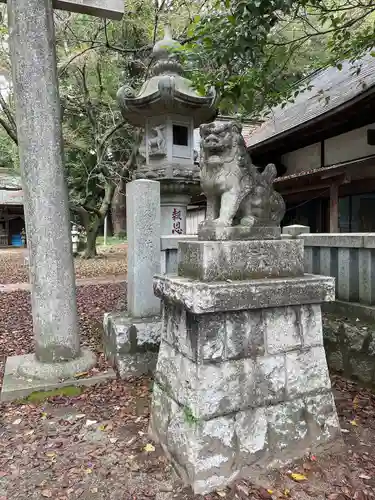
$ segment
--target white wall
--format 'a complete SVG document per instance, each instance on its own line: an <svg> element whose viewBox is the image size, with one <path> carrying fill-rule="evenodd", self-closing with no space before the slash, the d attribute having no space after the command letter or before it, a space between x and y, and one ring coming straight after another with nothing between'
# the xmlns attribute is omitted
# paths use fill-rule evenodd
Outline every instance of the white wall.
<svg viewBox="0 0 375 500"><path fill-rule="evenodd" d="M375 146L371 146L367 144L367 130L370 128L375 129L375 122L374 124L359 128L332 138L325 140L325 165L327 166L368 156L375 155Z"/></svg>
<svg viewBox="0 0 375 500"><path fill-rule="evenodd" d="M198 231L198 225L204 220L206 216L206 212L205 208L200 208L198 209L192 210L188 210L187 212L186 227L186 234L196 235Z"/></svg>
<svg viewBox="0 0 375 500"><path fill-rule="evenodd" d="M369 156L375 155L375 146L371 146L367 144L367 130L370 128L375 128L375 123L328 139L324 140L324 154L325 166L335 165L335 164ZM321 167L321 147L320 143L315 143L304 148L299 149L283 155L281 161L287 169L286 175L289 175Z"/></svg>
<svg viewBox="0 0 375 500"><path fill-rule="evenodd" d="M281 161L283 165L288 169L285 175L289 175L318 168L321 166L321 147L320 143L315 143L304 148L299 149L286 154L281 157Z"/></svg>

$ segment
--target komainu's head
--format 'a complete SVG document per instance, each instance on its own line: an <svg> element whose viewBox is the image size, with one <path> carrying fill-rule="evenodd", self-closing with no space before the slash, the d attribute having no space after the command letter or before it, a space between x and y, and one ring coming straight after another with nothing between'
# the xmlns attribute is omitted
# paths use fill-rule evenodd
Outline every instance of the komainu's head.
<svg viewBox="0 0 375 500"><path fill-rule="evenodd" d="M208 124L204 124L200 126L201 148L201 159L205 162L211 162L218 163L219 161L224 163L233 161L236 155L238 156L242 156L247 154L244 140L241 134L242 126L238 123L233 121L229 122L220 122L216 121Z"/></svg>

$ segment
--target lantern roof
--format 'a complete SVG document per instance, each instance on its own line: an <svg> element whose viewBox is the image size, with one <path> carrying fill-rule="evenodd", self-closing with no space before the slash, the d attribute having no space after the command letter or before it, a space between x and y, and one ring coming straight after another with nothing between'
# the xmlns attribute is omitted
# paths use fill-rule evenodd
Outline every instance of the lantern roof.
<svg viewBox="0 0 375 500"><path fill-rule="evenodd" d="M191 81L183 76L184 72L183 67L179 60L178 54L181 44L172 38L170 28L166 26L164 38L156 43L153 49L153 59L150 78L146 80L138 92L126 85L118 90L117 98L124 118L135 126L144 127L148 118L174 114L193 117L194 127L206 122L212 121L216 115L216 106L218 99L217 93L213 87L205 96L200 95L192 86Z"/></svg>

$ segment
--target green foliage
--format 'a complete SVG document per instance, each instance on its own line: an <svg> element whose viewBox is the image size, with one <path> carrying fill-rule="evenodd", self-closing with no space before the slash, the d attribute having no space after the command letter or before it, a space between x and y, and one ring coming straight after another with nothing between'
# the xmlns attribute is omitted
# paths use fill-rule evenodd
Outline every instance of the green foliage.
<svg viewBox="0 0 375 500"><path fill-rule="evenodd" d="M15 170L18 166L17 149L13 141L4 130L0 128L0 168L6 168L11 170Z"/></svg>
<svg viewBox="0 0 375 500"><path fill-rule="evenodd" d="M295 98L294 93L304 91L308 86L307 79L297 89L293 86L314 69L328 65L340 65L340 61L347 58L355 61L374 45L375 0L232 0L213 0L201 15L194 18L188 30L190 41L184 45L184 55L191 68L190 75L199 91L203 93L209 86L215 86L222 96L222 106L227 110L235 110L248 116L256 116L275 105Z"/></svg>

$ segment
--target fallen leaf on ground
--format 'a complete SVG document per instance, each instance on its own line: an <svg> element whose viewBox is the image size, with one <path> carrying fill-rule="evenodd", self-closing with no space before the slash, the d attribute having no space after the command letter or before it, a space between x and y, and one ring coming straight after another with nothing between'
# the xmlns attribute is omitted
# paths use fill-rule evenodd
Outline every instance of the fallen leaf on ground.
<svg viewBox="0 0 375 500"><path fill-rule="evenodd" d="M81 378L89 375L89 372L79 372L81 373L77 373L73 376L76 378Z"/></svg>
<svg viewBox="0 0 375 500"><path fill-rule="evenodd" d="M225 497L226 495L225 491L219 490L217 490L216 493L219 497Z"/></svg>
<svg viewBox="0 0 375 500"><path fill-rule="evenodd" d="M90 420L88 419L85 424L86 428L87 427L91 426L97 423L97 421L95 420Z"/></svg>
<svg viewBox="0 0 375 500"><path fill-rule="evenodd" d="M297 482L306 481L307 479L308 478L304 475L299 473L291 473L290 476L293 480Z"/></svg>
<svg viewBox="0 0 375 500"><path fill-rule="evenodd" d="M15 419L17 420L13 421L13 425L19 425L21 423L22 419L23 418L18 418L20 419Z"/></svg>
<svg viewBox="0 0 375 500"><path fill-rule="evenodd" d="M52 498L52 491L48 489L44 489L46 490L42 490L41 493L42 496L48 498Z"/></svg>
<svg viewBox="0 0 375 500"><path fill-rule="evenodd" d="M149 452L153 452L155 451L155 447L150 443L149 443L145 445L144 450L144 451Z"/></svg>
<svg viewBox="0 0 375 500"><path fill-rule="evenodd" d="M371 476L362 473L362 474L359 475L359 478L367 480L370 480L371 478Z"/></svg>
<svg viewBox="0 0 375 500"><path fill-rule="evenodd" d="M258 491L259 494L262 499L263 500L272 500L272 497L270 491L272 490L268 490L262 487L260 487Z"/></svg>
<svg viewBox="0 0 375 500"><path fill-rule="evenodd" d="M356 420L351 420L349 423L353 426L358 426L358 422L357 424Z"/></svg>

